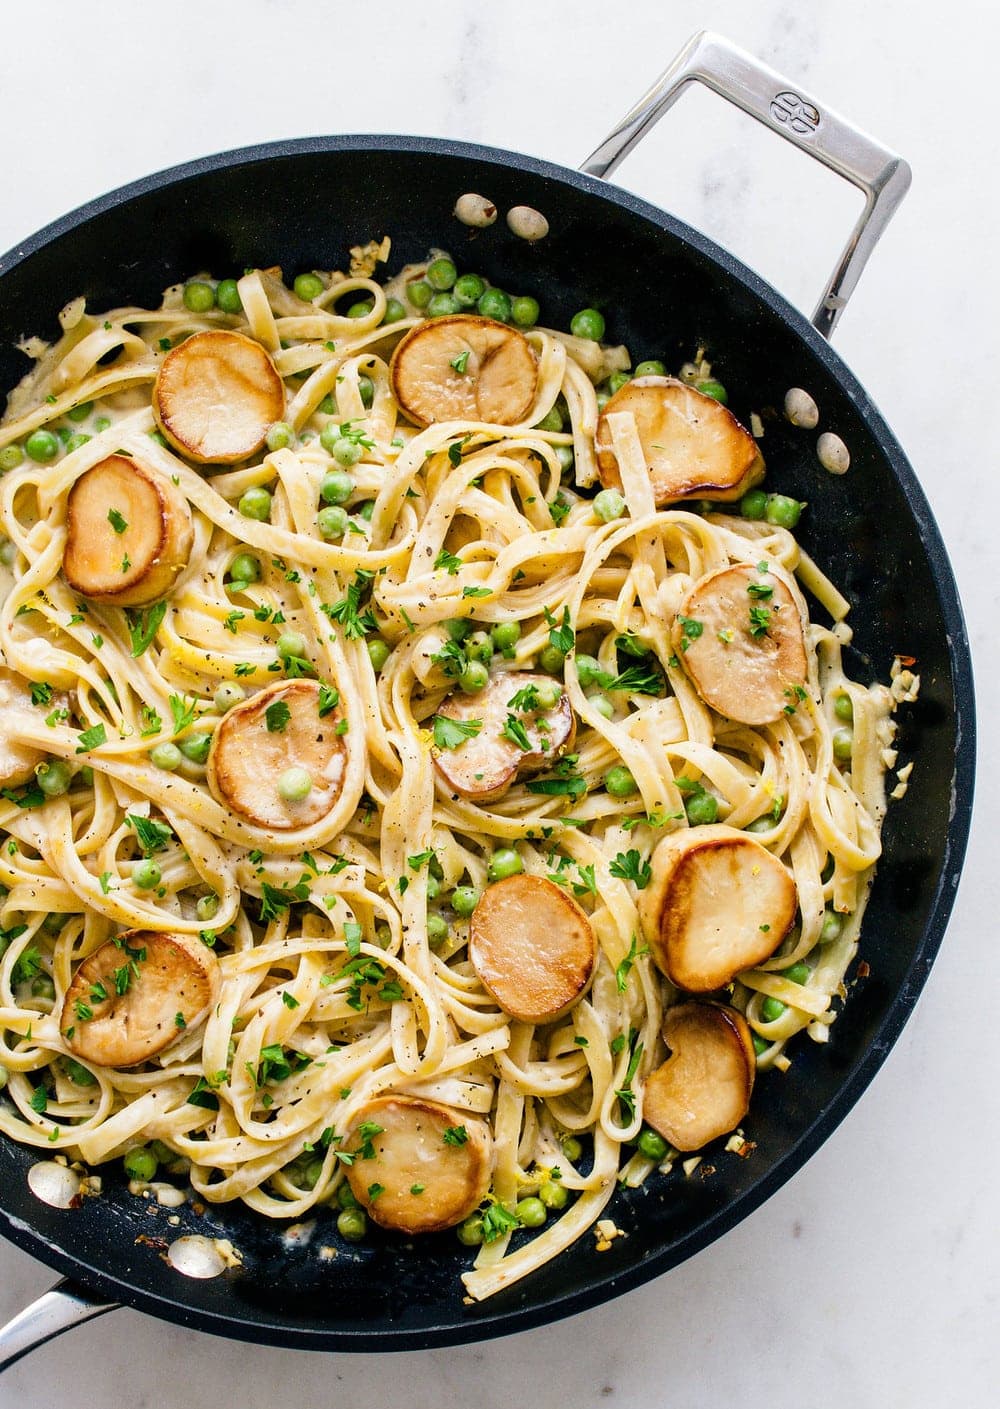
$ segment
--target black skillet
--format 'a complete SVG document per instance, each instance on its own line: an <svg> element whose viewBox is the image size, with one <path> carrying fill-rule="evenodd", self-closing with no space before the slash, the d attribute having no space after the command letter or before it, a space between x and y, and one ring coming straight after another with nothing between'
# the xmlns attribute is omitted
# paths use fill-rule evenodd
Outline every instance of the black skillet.
<svg viewBox="0 0 1000 1409"><path fill-rule="evenodd" d="M724 40L700 35L580 173L508 152L437 140L377 136L311 139L247 149L190 163L118 190L48 227L0 260L0 386L12 387L26 367L13 345L23 334L56 335L58 307L81 292L94 310L126 303L156 306L164 287L202 269L227 277L249 266L279 263L288 271L343 264L348 246L389 232L394 269L442 244L500 286L538 295L545 322L562 327L583 303L604 309L611 339L677 367L702 341L738 415L762 414L770 485L809 502L800 529L804 545L852 600L855 637L848 667L861 679L885 678L896 652L915 657L922 682L919 701L900 710L900 762L916 760L906 799L889 808L883 855L863 929L860 957L870 972L856 984L826 1046L799 1041L792 1072L761 1079L747 1129L758 1148L750 1159L710 1149L711 1177L655 1179L612 1203L615 1222L629 1235L599 1254L590 1235L528 1279L481 1305L465 1306L459 1276L469 1259L452 1233L411 1243L376 1233L361 1246L341 1243L326 1213L308 1244L290 1247L282 1226L257 1218L241 1205L182 1210L180 1228L153 1217L108 1165L103 1197L60 1211L35 1200L25 1181L37 1153L0 1139L0 1208L8 1238L70 1278L0 1333L0 1366L79 1320L121 1303L203 1331L264 1343L352 1351L414 1348L487 1338L569 1315L664 1272L735 1225L793 1174L837 1125L873 1077L902 1028L929 971L953 902L969 827L974 768L974 707L969 649L953 576L928 504L900 448L863 390L825 341L878 234L909 182L905 165ZM704 82L866 190L867 207L811 324L729 253L663 212L596 178L608 172L692 79ZM180 1276L141 1235L175 1238L185 1231L227 1237L242 1253L242 1266L211 1281ZM852 454L850 473L834 478L817 464L814 437L775 414L789 386L807 387ZM451 218L458 195L484 192L501 210L525 203L546 213L551 234L534 246L513 237L502 220L474 236Z"/></svg>

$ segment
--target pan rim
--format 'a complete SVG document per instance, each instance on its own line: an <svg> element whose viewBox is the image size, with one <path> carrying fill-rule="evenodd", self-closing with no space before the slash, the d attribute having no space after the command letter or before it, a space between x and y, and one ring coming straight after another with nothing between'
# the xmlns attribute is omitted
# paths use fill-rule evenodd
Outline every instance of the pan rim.
<svg viewBox="0 0 1000 1409"><path fill-rule="evenodd" d="M486 145L437 138L389 134L347 134L281 140L203 156L142 177L79 206L17 244L0 258L0 279L49 244L99 216L141 197L220 170L309 155L378 151L449 156L490 165L512 166L615 204L692 248L774 313L824 366L872 431L913 516L938 592L954 692L956 741L950 813L942 864L921 938L903 982L864 1051L832 1100L762 1178L669 1247L625 1269L597 1277L584 1289L494 1310L488 1302L467 1315L458 1295L449 1323L430 1329L401 1327L378 1331L298 1326L264 1315L251 1321L238 1315L242 1303L234 1299L233 1314L194 1307L128 1283L53 1244L29 1225L0 1208L3 1232L16 1245L95 1292L170 1322L235 1339L322 1350L379 1351L442 1347L493 1338L574 1315L639 1286L691 1257L744 1219L791 1178L834 1131L874 1078L909 1018L942 941L954 902L971 825L976 747L975 707L971 655L958 589L944 543L922 487L895 437L853 373L807 318L765 280L704 234L624 188L543 159Z"/></svg>

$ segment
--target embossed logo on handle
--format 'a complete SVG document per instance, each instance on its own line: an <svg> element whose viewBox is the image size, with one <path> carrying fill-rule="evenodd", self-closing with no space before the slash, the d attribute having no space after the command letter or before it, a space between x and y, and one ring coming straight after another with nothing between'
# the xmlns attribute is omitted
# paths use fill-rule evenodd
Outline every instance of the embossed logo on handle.
<svg viewBox="0 0 1000 1409"><path fill-rule="evenodd" d="M770 105L770 113L775 120L789 126L791 130L801 135L810 135L815 132L821 121L820 113L816 107L791 91L782 91L773 98Z"/></svg>

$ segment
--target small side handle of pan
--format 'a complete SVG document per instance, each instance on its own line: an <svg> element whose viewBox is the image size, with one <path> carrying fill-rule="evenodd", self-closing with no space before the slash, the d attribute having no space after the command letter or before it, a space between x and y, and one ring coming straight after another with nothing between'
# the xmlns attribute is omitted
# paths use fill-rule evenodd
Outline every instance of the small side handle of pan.
<svg viewBox="0 0 1000 1409"><path fill-rule="evenodd" d="M28 1306L4 1327L0 1328L0 1372L4 1371L37 1347L55 1338L76 1325L116 1309L118 1303L102 1301L72 1281L64 1279Z"/></svg>
<svg viewBox="0 0 1000 1409"><path fill-rule="evenodd" d="M700 82L863 190L865 206L811 319L816 329L829 338L876 243L911 183L908 163L765 64L719 35L706 31L695 35L664 73L582 165L582 170L597 177L608 177L693 80Z"/></svg>

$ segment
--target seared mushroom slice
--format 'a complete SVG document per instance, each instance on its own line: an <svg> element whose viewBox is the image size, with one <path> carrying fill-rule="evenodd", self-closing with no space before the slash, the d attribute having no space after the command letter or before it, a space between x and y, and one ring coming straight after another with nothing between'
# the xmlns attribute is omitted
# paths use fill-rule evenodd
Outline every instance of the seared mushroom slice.
<svg viewBox="0 0 1000 1409"><path fill-rule="evenodd" d="M395 349L390 366L391 384L399 405L408 418L420 427L443 421L470 420L510 426L523 422L533 405L537 381L537 362L527 338L513 328L478 315L456 315L427 320L406 334Z"/></svg>
<svg viewBox="0 0 1000 1409"><path fill-rule="evenodd" d="M643 1119L680 1152L697 1151L714 1138L732 1131L747 1114L756 1070L756 1059L749 1027L741 1014L731 1007L712 1003L692 1002L667 1010L662 1032L670 1053L666 1061L648 1077L643 1096Z"/></svg>
<svg viewBox="0 0 1000 1409"><path fill-rule="evenodd" d="M182 455L200 464L231 464L242 461L262 447L269 427L283 416L285 404L284 386L270 355L259 343L239 333L218 330L194 334L170 352L161 365L153 391L153 412L162 433Z"/></svg>
<svg viewBox="0 0 1000 1409"><path fill-rule="evenodd" d="M80 964L66 993L59 1026L71 1051L85 1061L105 1067L133 1067L156 1055L182 1034L203 1022L217 996L220 983L219 963L209 948L201 940L182 934L133 929L109 940Z"/></svg>
<svg viewBox="0 0 1000 1409"><path fill-rule="evenodd" d="M698 580L687 594L673 625L673 643L678 656L704 702L731 719L753 726L774 722L785 713L792 714L804 693L808 670L803 622L798 606L784 581L761 564L756 568L745 563L717 570Z"/></svg>
<svg viewBox="0 0 1000 1409"><path fill-rule="evenodd" d="M63 558L63 572L68 585L81 596L119 606L147 606L168 594L188 562L193 542L193 530L189 506L183 494L162 475L123 455L111 455L82 474L70 490L67 502L67 535Z"/></svg>
<svg viewBox="0 0 1000 1409"><path fill-rule="evenodd" d="M461 1222L481 1203L489 1187L493 1162L493 1140L486 1121L430 1100L403 1095L386 1095L368 1102L357 1111L340 1149L354 1158L345 1171L353 1194L375 1222L384 1227L411 1234L439 1231Z"/></svg>
<svg viewBox="0 0 1000 1409"><path fill-rule="evenodd" d="M53 694L42 710L31 702L30 684L8 668L0 666L0 765L0 786L11 788L29 781L36 766L46 758L45 752L34 745L17 741L23 725L36 724L46 717L52 709L66 708L66 696Z"/></svg>
<svg viewBox="0 0 1000 1409"><path fill-rule="evenodd" d="M679 830L664 838L651 853L652 880L639 899L641 925L655 963L676 986L691 992L708 993L727 985L738 974L774 954L796 919L797 895L794 880L779 860L749 835L720 823Z"/></svg>
<svg viewBox="0 0 1000 1409"><path fill-rule="evenodd" d="M526 672L506 672L492 677L488 685L475 695L453 694L439 707L438 715L470 727L480 725L478 731L452 748L439 746L435 752L435 765L451 793L482 802L501 798L518 777L552 765L573 744L577 722L567 696L550 676ZM546 703L558 689L558 697L553 705Z"/></svg>
<svg viewBox="0 0 1000 1409"><path fill-rule="evenodd" d="M754 438L719 401L674 378L647 375L627 382L606 404L597 424L596 441L599 475L605 487L622 487L607 417L614 412L630 412L635 418L636 428L651 479L654 501L658 507L685 499L706 498L723 501L737 500L764 476L764 462Z"/></svg>
<svg viewBox="0 0 1000 1409"><path fill-rule="evenodd" d="M536 1024L553 1022L567 1013L586 991L592 979L597 955L596 938L586 914L564 890L545 878L520 874L489 885L477 904L470 921L468 955L478 977L503 1010L518 1021Z"/></svg>
<svg viewBox="0 0 1000 1409"><path fill-rule="evenodd" d="M340 712L324 707L319 682L302 679L276 682L229 711L215 732L207 762L207 777L210 789L218 801L256 826L289 831L308 826L327 816L339 798L346 771L347 751L338 727Z"/></svg>

